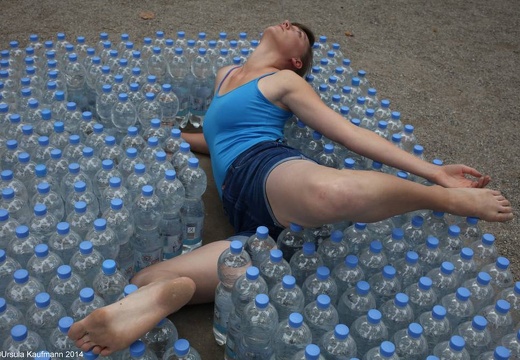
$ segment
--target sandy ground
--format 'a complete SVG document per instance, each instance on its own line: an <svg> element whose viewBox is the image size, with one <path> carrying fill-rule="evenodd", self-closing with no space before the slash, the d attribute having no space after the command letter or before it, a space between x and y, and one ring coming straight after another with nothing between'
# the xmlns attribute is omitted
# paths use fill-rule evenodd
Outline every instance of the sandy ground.
<svg viewBox="0 0 520 360"><path fill-rule="evenodd" d="M89 43L97 42L99 32L108 32L112 41L118 41L120 33L127 32L138 45L145 36L154 36L155 30L164 30L167 37L174 37L177 30L185 30L188 38L194 38L199 31L205 31L209 38L215 38L221 30L236 38L240 31L247 31L255 39L263 28L286 18L307 24L319 35L328 35L329 41L340 43L343 50L352 61L353 68L366 70L371 83L378 91L379 98L390 98L392 109L400 111L405 122L413 124L428 159L439 158L448 163L466 163L493 177L491 187L501 190L511 201L516 210L519 206L520 148L519 112L520 106L520 2L513 0L486 1L482 0L466 1L447 0L433 1L416 0L384 2L373 0L357 1L267 0L263 1L209 0L186 1L74 0L55 1L1 0L0 5L0 48L8 48L8 41L17 39L24 47L30 34L37 33L43 40L54 39L57 32L65 32L68 40L73 41L79 35L84 35ZM190 308L175 317L181 336L186 337L199 349L205 359L222 359L222 351L214 342L210 333L211 309L209 305ZM516 248L520 235L520 222L517 217L507 224L482 223L483 229L497 237L501 254L510 258L515 274L519 274L519 256ZM206 232L208 241L230 233L220 213L218 222L209 220ZM208 213L221 211L218 204L210 204ZM143 20L142 11L153 12L153 19Z"/></svg>

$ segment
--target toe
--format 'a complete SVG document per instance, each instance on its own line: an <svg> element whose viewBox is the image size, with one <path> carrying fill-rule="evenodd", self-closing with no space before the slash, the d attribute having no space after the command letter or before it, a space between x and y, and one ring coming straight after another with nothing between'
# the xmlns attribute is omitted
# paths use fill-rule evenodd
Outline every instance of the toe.
<svg viewBox="0 0 520 360"><path fill-rule="evenodd" d="M81 321L74 323L70 328L68 333L68 337L73 340L78 340L82 338L87 332L84 326L83 325L83 321Z"/></svg>

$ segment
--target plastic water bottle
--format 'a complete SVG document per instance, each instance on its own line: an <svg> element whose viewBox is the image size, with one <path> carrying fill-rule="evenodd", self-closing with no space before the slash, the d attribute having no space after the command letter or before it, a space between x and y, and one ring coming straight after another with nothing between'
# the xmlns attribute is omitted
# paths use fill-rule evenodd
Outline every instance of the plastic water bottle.
<svg viewBox="0 0 520 360"><path fill-rule="evenodd" d="M14 190L11 188L2 188L2 197L0 200L0 207L9 211L10 215L20 223L23 224L28 222L31 216L29 208L26 200L20 197L16 196Z"/></svg>
<svg viewBox="0 0 520 360"><path fill-rule="evenodd" d="M96 101L96 112L99 118L100 123L105 126L110 128L112 125L111 119L112 109L118 100L118 95L112 91L112 84L103 84L102 87L102 92L97 96Z"/></svg>
<svg viewBox="0 0 520 360"><path fill-rule="evenodd" d="M135 231L132 242L136 256L135 261L136 265L136 269L140 270L148 266L161 261L163 257L163 246L159 232L159 227L162 217L162 212L161 201L158 196L154 193L154 188L150 185L146 185L142 187L141 195L135 201L133 211Z"/></svg>
<svg viewBox="0 0 520 360"><path fill-rule="evenodd" d="M305 303L308 304L316 300L317 296L321 294L324 294L330 297L331 304L336 305L338 298L338 289L334 279L330 277L330 270L325 266L321 266L317 269L315 274L309 276L304 282L302 288L305 298Z"/></svg>
<svg viewBox="0 0 520 360"><path fill-rule="evenodd" d="M466 280L462 285L464 287L468 289L471 293L471 299L473 303L476 314L484 307L492 303L495 293L493 288L491 284L491 278L489 274L485 272L479 272L477 276L471 279Z"/></svg>
<svg viewBox="0 0 520 360"><path fill-rule="evenodd" d="M448 229L448 225L443 212L436 211L432 211L429 216L425 218L425 222L427 225L427 231L429 235L434 236L440 239L444 238L447 234Z"/></svg>
<svg viewBox="0 0 520 360"><path fill-rule="evenodd" d="M269 258L271 249L276 248L276 243L273 238L270 237L268 228L264 226L258 226L256 232L247 239L245 247L252 260L253 266L259 267L265 260Z"/></svg>
<svg viewBox="0 0 520 360"><path fill-rule="evenodd" d="M451 325L446 316L447 313L445 308L440 305L435 305L431 311L427 311L421 314L418 319L420 324L423 328L423 333L427 340L429 351L432 352L435 346L440 343L449 339L453 330Z"/></svg>
<svg viewBox="0 0 520 360"><path fill-rule="evenodd" d="M498 251L495 245L495 237L491 234L487 233L483 234L481 238L470 244L470 248L474 251L474 259L479 269L491 263L495 263L498 256Z"/></svg>
<svg viewBox="0 0 520 360"><path fill-rule="evenodd" d="M503 290L498 294L497 299L502 299L507 301L510 305L510 312L513 319L513 323L517 324L520 316L520 282L516 282L512 287L507 288ZM491 304L490 300L487 304Z"/></svg>
<svg viewBox="0 0 520 360"><path fill-rule="evenodd" d="M138 154L138 149L132 147L128 147L125 151L125 156L118 165L118 169L125 178L129 176L134 170L134 166L139 163L143 163L144 161Z"/></svg>
<svg viewBox="0 0 520 360"><path fill-rule="evenodd" d="M488 327L490 331L492 343L495 344L499 342L502 337L512 332L513 332L514 323L510 311L510 304L506 300L498 299L495 304L491 304L485 307L481 310L480 314L484 316L488 322Z"/></svg>
<svg viewBox="0 0 520 360"><path fill-rule="evenodd" d="M157 118L154 118L149 121L148 128L145 130L143 134L143 138L147 140L151 137L156 137L158 140L161 147L163 146L164 142L168 137L168 129L161 124L161 119Z"/></svg>
<svg viewBox="0 0 520 360"><path fill-rule="evenodd" d="M332 271L332 277L335 281L338 288L338 295L342 295L346 290L350 288L355 287L358 282L365 279L365 276L363 271L359 265L359 261L357 256L351 254L346 256L344 261L336 266Z"/></svg>
<svg viewBox="0 0 520 360"><path fill-rule="evenodd" d="M95 277L93 281L93 289L99 296L103 298L106 303L110 304L116 301L118 297L123 291L128 282L122 273L117 270L116 262L111 259L103 260L102 268Z"/></svg>
<svg viewBox="0 0 520 360"><path fill-rule="evenodd" d="M310 128L305 125L305 123L298 119L296 121L296 126L292 126L286 135L287 140L287 144L292 147L298 149L302 149L304 145L309 141L312 135Z"/></svg>
<svg viewBox="0 0 520 360"><path fill-rule="evenodd" d="M54 232L58 223L58 219L54 217L51 213L47 211L46 205L42 204L36 204L34 207L34 212L32 217L29 221L30 231L35 236L41 239L42 242L47 242Z"/></svg>
<svg viewBox="0 0 520 360"><path fill-rule="evenodd" d="M359 256L359 263L365 275L366 280L367 279L371 278L373 274L379 273L388 262L386 255L383 251L383 247L381 241L375 240L371 242L369 247L362 250Z"/></svg>
<svg viewBox="0 0 520 360"><path fill-rule="evenodd" d="M47 287L51 279L54 277L59 266L63 265L63 260L56 254L54 252L50 251L48 245L44 244L39 244L34 247L34 254L27 263L27 269L32 277L33 277L40 281L44 287Z"/></svg>
<svg viewBox="0 0 520 360"><path fill-rule="evenodd" d="M423 329L420 324L413 322L409 324L407 329L402 329L396 332L393 336L393 342L396 348L396 352L400 359L419 360L425 359L428 354L428 346L426 338L423 335Z"/></svg>
<svg viewBox="0 0 520 360"><path fill-rule="evenodd" d="M411 247L413 249L421 244L425 243L427 238L427 234L423 226L424 222L424 218L418 215L412 216L411 222L404 227L404 237L405 239Z"/></svg>
<svg viewBox="0 0 520 360"><path fill-rule="evenodd" d="M511 351L511 356L516 357L520 356L520 329L519 331L513 332L505 336L501 339L501 345L507 348Z"/></svg>
<svg viewBox="0 0 520 360"><path fill-rule="evenodd" d="M192 347L191 347L189 342L185 339L179 339L174 343L173 347L168 348L163 357L163 360L200 360L201 358L198 352Z"/></svg>
<svg viewBox="0 0 520 360"><path fill-rule="evenodd" d="M433 269L428 272L426 276L432 279L433 285L441 299L445 295L453 293L456 291L458 284L458 278L454 272L455 268L451 262L444 261L440 267Z"/></svg>
<svg viewBox="0 0 520 360"><path fill-rule="evenodd" d="M495 263L487 264L489 265L483 266L481 270L488 273L491 277L491 282L496 294L502 290L512 286L514 282L512 274L509 268L510 263L508 259L504 257L498 257Z"/></svg>
<svg viewBox="0 0 520 360"><path fill-rule="evenodd" d="M111 200L116 199L121 199L123 202L128 204L131 203L132 198L130 192L126 187L122 185L122 178L116 177L112 177L109 181L109 187L104 190L99 199L100 205L100 209L101 213L102 213L109 209Z"/></svg>
<svg viewBox="0 0 520 360"><path fill-rule="evenodd" d="M416 317L417 317L424 312L431 310L437 302L438 298L437 294L434 288L432 287L433 283L431 279L427 277L421 277L417 283L409 285L405 290L405 292L408 296L410 305L411 306Z"/></svg>
<svg viewBox="0 0 520 360"><path fill-rule="evenodd" d="M293 255L298 251L303 248L303 243L312 241L307 233L299 224L290 223L289 227L284 229L277 238L277 245L279 249L283 252L284 259L289 262Z"/></svg>
<svg viewBox="0 0 520 360"><path fill-rule="evenodd" d="M107 227L107 220L103 218L99 218L94 221L94 225L92 229L88 232L85 238L89 240L92 244L96 250L103 254L107 258L116 259L119 253L119 242L116 236L116 233L112 229Z"/></svg>
<svg viewBox="0 0 520 360"><path fill-rule="evenodd" d="M96 295L93 289L89 287L85 287L80 291L79 298L75 299L71 306L70 310L70 314L74 321L78 321L81 320L98 308L104 307L106 304L102 297Z"/></svg>
<svg viewBox="0 0 520 360"><path fill-rule="evenodd" d="M381 344L381 342L388 338L389 334L386 326L382 320L382 315L377 309L370 309L367 314L362 316L355 320L351 327L352 335L357 345L358 351L358 356L363 356L371 349Z"/></svg>
<svg viewBox="0 0 520 360"><path fill-rule="evenodd" d="M394 298L387 301L379 307L382 314L384 323L385 323L388 329L389 333L393 334L397 331L405 328L413 321L414 317L414 313L412 308L409 303L409 299L407 295L403 293L398 293Z"/></svg>
<svg viewBox="0 0 520 360"><path fill-rule="evenodd" d="M172 90L172 86L169 84L162 84L162 92L158 96L158 101L162 108L163 117L162 122L168 127L172 127L175 125L175 121L177 114L179 110L179 100L176 95Z"/></svg>
<svg viewBox="0 0 520 360"><path fill-rule="evenodd" d="M374 347L367 352L363 359L366 360L393 359L395 360L399 358L395 351L395 346L392 342L388 341L384 341L378 346Z"/></svg>
<svg viewBox="0 0 520 360"><path fill-rule="evenodd" d="M70 163L68 167L68 172L63 178L61 182L61 193L66 200L70 193L74 193L74 186L76 182L81 181L85 183L88 189L92 189L92 182L86 173L82 171L78 163Z"/></svg>
<svg viewBox="0 0 520 360"><path fill-rule="evenodd" d="M304 350L301 350L294 355L293 360L325 360L325 357L321 355L321 350L319 346L314 344L308 344L305 348Z"/></svg>
<svg viewBox="0 0 520 360"><path fill-rule="evenodd" d="M14 174L12 170L6 169L1 172L1 183L2 189L9 188L13 189L14 193L16 196L25 200L29 200L29 193L27 188L22 181L14 177Z"/></svg>
<svg viewBox="0 0 520 360"><path fill-rule="evenodd" d="M347 242L344 238L343 232L339 230L336 230L331 233L330 237L320 244L317 251L321 256L324 262L325 266L332 270L339 264L345 260L345 258L349 252L349 247Z"/></svg>
<svg viewBox="0 0 520 360"><path fill-rule="evenodd" d="M26 354L32 352L36 353L35 354L45 348L45 344L43 340L40 335L33 331L29 330L26 326L21 324L17 324L11 328L10 333L11 337L6 340L3 345L2 349L8 353L17 354Z"/></svg>
<svg viewBox="0 0 520 360"><path fill-rule="evenodd" d="M0 209L0 249L6 249L9 243L16 238L16 228L20 225L18 221L10 216L9 211L5 209Z"/></svg>
<svg viewBox="0 0 520 360"><path fill-rule="evenodd" d="M13 278L14 272L19 269L21 269L21 265L15 260L6 254L6 252L4 249L0 249L0 296L4 295L6 288L9 283Z"/></svg>
<svg viewBox="0 0 520 360"><path fill-rule="evenodd" d="M419 262L423 269L425 273L430 271L439 267L443 261L444 253L439 245L439 241L436 237L428 236L426 242L420 245L416 248L416 252L419 254Z"/></svg>
<svg viewBox="0 0 520 360"><path fill-rule="evenodd" d="M115 127L118 134L119 138L122 138L127 131L128 127L136 124L137 120L137 112L136 108L132 102L130 101L127 93L123 92L118 94L118 98L116 102L113 103L110 114L110 118L111 124Z"/></svg>
<svg viewBox="0 0 520 360"><path fill-rule="evenodd" d="M39 244L39 240L31 234L29 232L29 228L25 225L19 225L16 229L16 239L11 240L7 248L7 254L12 258L18 262L22 267L26 267L27 263L34 253L34 247Z"/></svg>
<svg viewBox="0 0 520 360"><path fill-rule="evenodd" d="M331 304L331 298L327 295L321 294L313 301L305 306L303 313L305 323L308 325L311 330L313 341L318 342L325 333L333 329L339 322L339 316L337 311L333 304Z"/></svg>
<svg viewBox="0 0 520 360"><path fill-rule="evenodd" d="M68 144L64 147L63 151L62 156L70 162L79 162L83 151L84 145L81 141L80 136L75 134L69 136L69 140Z"/></svg>
<svg viewBox="0 0 520 360"><path fill-rule="evenodd" d="M87 286L91 287L94 278L101 267L104 260L104 256L100 252L95 249L90 241L84 241L79 244L79 249L72 257L70 261L70 265L73 271L81 277L85 282Z"/></svg>
<svg viewBox="0 0 520 360"><path fill-rule="evenodd" d="M60 194L52 190L50 185L46 182L42 182L37 185L37 194L34 195L31 201L32 204L44 204L46 207L48 212L54 216L60 222L65 216L65 206ZM55 189L60 189L57 185Z"/></svg>
<svg viewBox="0 0 520 360"><path fill-rule="evenodd" d="M400 228L393 228L391 236L382 239L382 243L384 250L385 254L387 255L388 263L394 265L397 260L405 257L406 252L410 249L409 245L404 238L404 231Z"/></svg>
<svg viewBox="0 0 520 360"><path fill-rule="evenodd" d="M400 281L396 276L396 271L394 267L390 265L385 265L380 273L376 274L369 279L370 285L376 299L377 308L382 305L382 304L391 299L401 290L401 285Z"/></svg>
<svg viewBox="0 0 520 360"><path fill-rule="evenodd" d="M186 197L180 212L183 230L182 238L183 240L183 253L189 252L201 246L202 245L203 227L205 216L205 207L202 198L194 198Z"/></svg>
<svg viewBox="0 0 520 360"><path fill-rule="evenodd" d="M269 296L272 303L275 307L278 313L279 320L281 321L287 319L292 312L302 313L304 309L305 305L304 297L301 288L297 285L293 276L291 275L285 275L280 283L276 284L269 292Z"/></svg>
<svg viewBox="0 0 520 360"><path fill-rule="evenodd" d="M423 269L419 263L419 255L414 251L408 251L405 257L400 259L395 262L394 266L396 270L398 276L401 281L402 290L413 284L417 282L423 274Z"/></svg>
<svg viewBox="0 0 520 360"><path fill-rule="evenodd" d="M459 284L469 279L475 278L478 268L477 270L476 264L473 259L473 249L466 247L462 248L458 254L451 255L448 260L455 266L455 272L459 280Z"/></svg>
<svg viewBox="0 0 520 360"><path fill-rule="evenodd" d="M68 354L72 355L77 349L74 343L68 336L68 332L74 321L71 317L65 316L58 320L58 323L49 335L48 346L47 348L49 352L55 352L62 353L71 352Z"/></svg>
<svg viewBox="0 0 520 360"><path fill-rule="evenodd" d="M280 322L274 334L274 355L277 360L291 360L295 353L305 348L308 344L312 342L312 335L311 331L303 319L303 316L299 313L296 312L291 314L288 319Z"/></svg>
<svg viewBox="0 0 520 360"><path fill-rule="evenodd" d="M354 340L350 334L350 330L345 324L337 324L334 329L324 334L320 342L321 352L324 358L328 360L345 358L347 359L354 358L357 354L357 346Z"/></svg>
<svg viewBox="0 0 520 360"><path fill-rule="evenodd" d="M254 302L250 302L244 309L244 315L241 322L242 337L237 346L237 358L263 358L267 359L273 354L273 334L278 325L278 315L276 310L273 305L269 303L269 297L265 294L258 294L255 298Z"/></svg>
<svg viewBox="0 0 520 360"><path fill-rule="evenodd" d="M481 360L506 360L510 359L511 354L511 350L503 346L497 346L494 350L483 353L478 359Z"/></svg>
<svg viewBox="0 0 520 360"><path fill-rule="evenodd" d="M109 135L105 137L104 146L102 146L99 156L102 159L111 159L114 163L114 167L117 167L119 163L122 159L124 155L124 150L118 145L114 136Z"/></svg>
<svg viewBox="0 0 520 360"><path fill-rule="evenodd" d="M291 273L295 278L298 285L302 286L306 278L314 273L317 269L319 267L323 265L323 261L321 257L315 250L315 244L311 242L305 242L303 246L302 250L297 251L291 258L289 263L291 267Z"/></svg>
<svg viewBox="0 0 520 360"><path fill-rule="evenodd" d="M454 359L469 360L471 355L465 350L465 343L464 339L460 336L454 335L447 341L442 342L435 346L433 353L437 356L442 359Z"/></svg>
<svg viewBox="0 0 520 360"><path fill-rule="evenodd" d="M14 325L26 323L25 322L24 316L19 309L12 305L7 303L5 298L0 297L0 342L3 344L8 337L9 332Z"/></svg>
<svg viewBox="0 0 520 360"><path fill-rule="evenodd" d="M441 302L442 306L446 309L447 313L447 317L450 322L453 329L457 327L461 323L469 320L475 313L473 304L470 298L471 294L469 290L463 287L459 287L456 292L448 294L441 298Z"/></svg>
<svg viewBox="0 0 520 360"><path fill-rule="evenodd" d="M340 164L340 161L338 157L335 153L333 144L325 144L323 150L323 152L317 156L316 160L319 164L332 168L339 168Z"/></svg>
<svg viewBox="0 0 520 360"><path fill-rule="evenodd" d="M167 349L171 348L178 339L178 332L175 326L172 321L167 318L163 318L152 330L149 331L143 336L142 340L146 345L146 347L156 355L158 359L162 359L163 356Z"/></svg>
<svg viewBox="0 0 520 360"><path fill-rule="evenodd" d="M49 339L49 335L56 326L61 318L66 315L66 311L60 303L50 298L49 293L41 292L34 297L34 304L29 307L27 311L26 318L27 324L30 330L37 332L44 340L48 348L50 346Z"/></svg>
<svg viewBox="0 0 520 360"><path fill-rule="evenodd" d="M472 358L477 358L481 354L487 351L487 350L491 344L491 335L490 331L487 327L488 322L482 315L475 315L472 320L464 322L458 326L454 334L462 336L466 343L465 347Z"/></svg>
<svg viewBox="0 0 520 360"><path fill-rule="evenodd" d="M152 92L145 92L145 100L141 102L137 109L137 117L141 127L141 129L148 129L151 119L157 118L162 119L162 108L160 104L156 98L156 94Z"/></svg>
<svg viewBox="0 0 520 360"><path fill-rule="evenodd" d="M136 340L130 345L129 349L124 351L122 355L122 359L127 360L157 360L157 356L149 349L147 347L144 342L140 340Z"/></svg>
<svg viewBox="0 0 520 360"><path fill-rule="evenodd" d="M337 308L339 316L340 322L345 324L350 327L357 318L367 314L369 310L376 307L376 301L374 296L371 292L369 283L365 281L359 281L355 287L349 288L343 292L338 302Z"/></svg>
<svg viewBox="0 0 520 360"><path fill-rule="evenodd" d="M62 265L56 270L57 275L54 276L47 287L48 293L50 294L51 298L59 302L67 311L70 309L73 302L79 295L81 289L85 288L85 283L81 277L73 272L69 265Z"/></svg>
<svg viewBox="0 0 520 360"><path fill-rule="evenodd" d="M230 247L224 251L219 257L217 267L218 275L220 282L216 289L214 310L213 331L216 341L221 345L225 344L227 329L227 324L232 306L232 289L235 282L241 275L245 273L247 268L251 265L251 260L240 241L235 240L230 243Z"/></svg>
<svg viewBox="0 0 520 360"><path fill-rule="evenodd" d="M480 240L482 236L482 231L478 223L479 219L475 217L467 217L464 222L459 223L458 225L460 229L460 236L464 242L464 246L470 246L474 242Z"/></svg>
<svg viewBox="0 0 520 360"><path fill-rule="evenodd" d="M133 173L129 175L126 181L126 186L130 193L133 199L132 203L136 201L134 200L141 195L142 188L143 186L152 184L152 177L147 171L146 165L141 163L142 164L136 164L134 167Z"/></svg>

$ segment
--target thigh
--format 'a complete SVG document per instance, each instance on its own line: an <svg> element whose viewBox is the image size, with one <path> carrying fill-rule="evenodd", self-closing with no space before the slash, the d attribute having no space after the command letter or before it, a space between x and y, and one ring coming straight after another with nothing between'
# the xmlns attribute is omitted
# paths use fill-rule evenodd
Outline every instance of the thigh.
<svg viewBox="0 0 520 360"><path fill-rule="evenodd" d="M307 227L317 227L337 219L329 219L323 208L321 199L325 197L323 190L330 186L340 187L348 175L349 170L339 170L330 168L305 160L290 160L276 166L269 175L266 182L266 192L270 207L273 215L280 224L287 226L291 222Z"/></svg>

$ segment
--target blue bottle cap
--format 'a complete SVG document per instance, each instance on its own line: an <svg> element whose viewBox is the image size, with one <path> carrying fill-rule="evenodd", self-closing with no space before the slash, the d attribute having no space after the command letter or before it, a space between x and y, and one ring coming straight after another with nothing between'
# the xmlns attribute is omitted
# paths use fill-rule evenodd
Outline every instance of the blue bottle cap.
<svg viewBox="0 0 520 360"><path fill-rule="evenodd" d="M394 302L396 306L401 307L405 307L408 305L409 301L409 297L404 293L397 293L394 299Z"/></svg>
<svg viewBox="0 0 520 360"><path fill-rule="evenodd" d="M506 257L498 257L496 261L496 267L502 270L507 270L509 266L510 262L509 261Z"/></svg>
<svg viewBox="0 0 520 360"><path fill-rule="evenodd" d="M294 232L300 232L304 229L299 225L294 223L290 223L289 226L290 230Z"/></svg>
<svg viewBox="0 0 520 360"><path fill-rule="evenodd" d="M432 315L434 319L440 320L444 319L447 313L445 308L443 306L439 305L435 305L432 310Z"/></svg>
<svg viewBox="0 0 520 360"><path fill-rule="evenodd" d="M388 341L383 341L380 346L380 353L385 357L391 357L394 355L395 351L395 346L392 342Z"/></svg>
<svg viewBox="0 0 520 360"><path fill-rule="evenodd" d="M303 322L303 317L300 313L294 312L289 315L288 322L289 326L293 328L298 328L302 326Z"/></svg>
<svg viewBox="0 0 520 360"><path fill-rule="evenodd" d="M325 294L321 294L317 296L316 303L318 308L322 309L326 309L330 306L331 302L331 300L329 296Z"/></svg>
<svg viewBox="0 0 520 360"><path fill-rule="evenodd" d="M282 280L282 284L283 288L287 289L291 289L295 287L296 283L296 282L295 278L291 275L285 275Z"/></svg>
<svg viewBox="0 0 520 360"><path fill-rule="evenodd" d="M495 239L494 235L487 233L482 235L482 243L488 246L492 246L494 244L495 240Z"/></svg>
<svg viewBox="0 0 520 360"><path fill-rule="evenodd" d="M44 244L37 244L34 248L34 250L35 256L40 257L44 257L48 256L49 250L48 245Z"/></svg>
<svg viewBox="0 0 520 360"><path fill-rule="evenodd" d="M243 249L243 245L241 241L237 240L233 240L230 245L230 252L233 254L239 254L241 253Z"/></svg>
<svg viewBox="0 0 520 360"><path fill-rule="evenodd" d="M125 297L138 290L138 287L134 284L129 284L124 287L124 291L123 292Z"/></svg>
<svg viewBox="0 0 520 360"><path fill-rule="evenodd" d="M359 261L357 256L350 254L351 255L347 255L345 259L345 264L347 267L354 268L358 265L358 261Z"/></svg>
<svg viewBox="0 0 520 360"><path fill-rule="evenodd" d="M460 235L460 227L456 225L450 225L448 229L448 232L449 236L456 237Z"/></svg>
<svg viewBox="0 0 520 360"><path fill-rule="evenodd" d="M356 283L356 291L359 295L363 296L368 294L370 290L370 284L366 281L361 280Z"/></svg>
<svg viewBox="0 0 520 360"><path fill-rule="evenodd" d="M463 247L465 248L462 248L460 253L460 257L465 260L472 260L474 253L472 249L467 247Z"/></svg>
<svg viewBox="0 0 520 360"><path fill-rule="evenodd" d="M486 286L490 283L491 279L491 276L486 272L479 272L477 276L477 280L478 284L485 286Z"/></svg>
<svg viewBox="0 0 520 360"><path fill-rule="evenodd" d="M480 315L477 315L473 317L472 322L472 327L479 331L483 331L486 327L487 325L487 321L485 317Z"/></svg>
<svg viewBox="0 0 520 360"><path fill-rule="evenodd" d="M269 298L267 294L257 294L255 298L255 304L258 308L262 309L266 308L269 304Z"/></svg>
<svg viewBox="0 0 520 360"><path fill-rule="evenodd" d="M416 339L420 337L422 335L423 331L423 329L421 325L417 323L410 323L410 325L408 327L408 333L410 336L411 337Z"/></svg>
<svg viewBox="0 0 520 360"><path fill-rule="evenodd" d="M497 360L507 360L510 358L511 354L511 350L501 345L495 348L494 355L494 359Z"/></svg>
<svg viewBox="0 0 520 360"><path fill-rule="evenodd" d="M441 264L441 272L446 275L449 275L453 273L454 269L455 269L453 264L450 262L446 261Z"/></svg>
<svg viewBox="0 0 520 360"><path fill-rule="evenodd" d="M67 279L71 277L72 271L71 267L68 265L62 265L58 267L57 272L57 276L61 279Z"/></svg>
<svg viewBox="0 0 520 360"><path fill-rule="evenodd" d="M313 255L315 252L315 244L312 242L305 242L303 245L303 254L307 256Z"/></svg>
<svg viewBox="0 0 520 360"><path fill-rule="evenodd" d="M438 248L439 244L439 241L436 237L429 235L426 242L428 248L434 249Z"/></svg>
<svg viewBox="0 0 520 360"><path fill-rule="evenodd" d="M19 324L14 326L11 329L11 337L14 341L19 342L24 340L27 338L28 330L26 326L24 325Z"/></svg>
<svg viewBox="0 0 520 360"><path fill-rule="evenodd" d="M260 273L258 268L254 266L251 266L247 268L246 273L246 278L249 280L254 280L258 279Z"/></svg>
<svg viewBox="0 0 520 360"><path fill-rule="evenodd" d="M470 290L464 287L459 287L456 292L456 295L457 299L464 302L469 300L471 295L471 294Z"/></svg>
<svg viewBox="0 0 520 360"><path fill-rule="evenodd" d="M375 240L370 243L370 251L377 254L381 253L383 246L382 248L382 244L379 240Z"/></svg>
<svg viewBox="0 0 520 360"><path fill-rule="evenodd" d="M496 312L503 314L507 314L510 310L511 306L509 302L503 299L498 299L495 305Z"/></svg>
<svg viewBox="0 0 520 360"><path fill-rule="evenodd" d="M335 337L339 340L345 340L349 335L350 331L348 326L344 324L338 324L335 326L334 333Z"/></svg>
<svg viewBox="0 0 520 360"><path fill-rule="evenodd" d="M424 276L419 279L419 288L426 291L430 290L433 284L431 278Z"/></svg>
<svg viewBox="0 0 520 360"><path fill-rule="evenodd" d="M275 263L282 261L283 257L283 253L281 250L277 249L272 249L270 252L270 260Z"/></svg>
<svg viewBox="0 0 520 360"><path fill-rule="evenodd" d="M188 340L184 339L178 339L174 344L174 352L177 356L182 357L183 357L189 353L190 348L190 344Z"/></svg>
<svg viewBox="0 0 520 360"><path fill-rule="evenodd" d="M382 315L380 311L376 309L370 309L368 312L367 316L367 320L371 323L376 324L380 322L382 318Z"/></svg>
<svg viewBox="0 0 520 360"><path fill-rule="evenodd" d="M410 264L415 264L418 262L419 258L419 256L417 252L413 251L408 251L406 255L406 262Z"/></svg>
<svg viewBox="0 0 520 360"><path fill-rule="evenodd" d="M58 326L61 332L67 334L70 328L74 322L73 318L68 316L66 316L59 319Z"/></svg>
<svg viewBox="0 0 520 360"><path fill-rule="evenodd" d="M146 350L146 346L145 345L142 341L138 340L136 340L131 344L129 349L130 351L130 355L133 357L139 357L143 356Z"/></svg>
<svg viewBox="0 0 520 360"><path fill-rule="evenodd" d="M92 288L88 287L87 287L80 290L80 300L83 302L88 302L86 303L93 301L94 297L94 291Z"/></svg>
<svg viewBox="0 0 520 360"><path fill-rule="evenodd" d="M323 281L328 279L330 275L330 271L328 267L324 266L321 266L317 268L316 273L318 279Z"/></svg>
<svg viewBox="0 0 520 360"><path fill-rule="evenodd" d="M106 259L108 260L104 260L102 264L102 270L105 275L113 275L116 271L117 270L116 263L115 261L111 259Z"/></svg>
<svg viewBox="0 0 520 360"><path fill-rule="evenodd" d="M84 255L88 255L88 254L92 253L93 249L93 245L90 241L86 240L84 241L82 241L79 246L80 253Z"/></svg>
<svg viewBox="0 0 520 360"><path fill-rule="evenodd" d="M317 345L313 344L308 344L305 349L305 359L308 360L318 360L320 356L320 349Z"/></svg>
<svg viewBox="0 0 520 360"><path fill-rule="evenodd" d="M457 352L459 352L463 350L465 346L465 341L462 336L454 335L456 336L452 336L449 343L450 348Z"/></svg>
<svg viewBox="0 0 520 360"><path fill-rule="evenodd" d="M35 303L36 307L41 308L45 308L49 306L50 302L50 296L48 293L42 292L35 296Z"/></svg>
<svg viewBox="0 0 520 360"><path fill-rule="evenodd" d="M392 279L396 276L396 270L393 266L389 265L385 265L383 268L382 273L385 278Z"/></svg>

